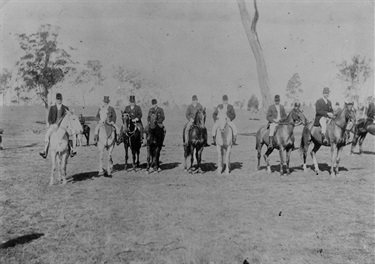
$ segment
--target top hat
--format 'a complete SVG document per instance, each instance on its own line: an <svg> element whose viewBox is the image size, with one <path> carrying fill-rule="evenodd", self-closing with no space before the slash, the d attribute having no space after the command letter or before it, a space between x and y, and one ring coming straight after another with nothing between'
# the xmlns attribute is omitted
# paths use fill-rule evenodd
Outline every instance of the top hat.
<svg viewBox="0 0 375 264"><path fill-rule="evenodd" d="M156 105L157 104L157 100L156 99L152 99L151 103L153 104L151 105Z"/></svg>
<svg viewBox="0 0 375 264"><path fill-rule="evenodd" d="M192 101L198 101L198 97L195 95L192 96Z"/></svg>
<svg viewBox="0 0 375 264"><path fill-rule="evenodd" d="M328 87L326 87L323 89L323 93L327 93L326 94L330 93L330 91Z"/></svg>
<svg viewBox="0 0 375 264"><path fill-rule="evenodd" d="M133 95L131 95L129 101L132 103L136 102L135 101L135 96Z"/></svg>
<svg viewBox="0 0 375 264"><path fill-rule="evenodd" d="M110 96L104 96L103 102L104 100L105 103L109 103L110 102L109 97Z"/></svg>
<svg viewBox="0 0 375 264"><path fill-rule="evenodd" d="M62 100L62 96L61 93L57 93L56 96L57 101L58 100Z"/></svg>
<svg viewBox="0 0 375 264"><path fill-rule="evenodd" d="M227 95L223 95L222 100L224 101L228 101L228 96Z"/></svg>
<svg viewBox="0 0 375 264"><path fill-rule="evenodd" d="M274 100L275 101L280 101L280 95L275 95Z"/></svg>

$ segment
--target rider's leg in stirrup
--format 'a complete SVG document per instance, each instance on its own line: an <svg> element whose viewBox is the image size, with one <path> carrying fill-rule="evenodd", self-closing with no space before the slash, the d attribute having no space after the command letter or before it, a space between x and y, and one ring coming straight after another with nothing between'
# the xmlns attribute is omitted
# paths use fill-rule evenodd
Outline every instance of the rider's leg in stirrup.
<svg viewBox="0 0 375 264"><path fill-rule="evenodd" d="M216 133L219 125L218 121L215 121L215 122L212 129L213 143L212 145L216 145Z"/></svg>
<svg viewBox="0 0 375 264"><path fill-rule="evenodd" d="M268 147L269 149L273 148L273 142L275 129L277 125L277 124L273 122L269 124L269 143Z"/></svg>
<svg viewBox="0 0 375 264"><path fill-rule="evenodd" d="M185 125L184 129L183 138L183 145L187 145L187 143L189 139L188 137L190 129L193 123L190 121Z"/></svg>
<svg viewBox="0 0 375 264"><path fill-rule="evenodd" d="M327 118L325 117L321 117L319 121L320 126L321 124L321 129L322 143L325 145L329 144L328 143L328 141L326 137L327 120Z"/></svg>
<svg viewBox="0 0 375 264"><path fill-rule="evenodd" d="M43 158L46 158L48 154L48 149L49 145L50 137L52 133L57 127L57 125L50 125L45 135L44 144L44 149L43 151L39 153Z"/></svg>
<svg viewBox="0 0 375 264"><path fill-rule="evenodd" d="M228 125L232 128L233 134L233 145L237 145L237 143L236 143L238 131L236 126L232 121L228 121Z"/></svg>

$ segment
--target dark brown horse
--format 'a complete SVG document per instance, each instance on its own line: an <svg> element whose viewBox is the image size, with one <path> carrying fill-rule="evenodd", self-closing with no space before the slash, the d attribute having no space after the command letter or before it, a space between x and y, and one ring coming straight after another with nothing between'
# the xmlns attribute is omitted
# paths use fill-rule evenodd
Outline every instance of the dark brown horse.
<svg viewBox="0 0 375 264"><path fill-rule="evenodd" d="M160 164L160 153L163 145L163 141L164 133L163 128L160 127L157 122L157 118L156 114L152 113L150 117L150 121L149 122L146 130L147 134L147 168L146 173L151 173L153 169L154 170L161 171Z"/></svg>
<svg viewBox="0 0 375 264"><path fill-rule="evenodd" d="M331 168L330 173L335 175L339 174L339 167L340 155L344 146L346 145L346 134L345 132L349 130L350 124L355 124L355 114L353 110L351 105L346 105L327 125L327 133L328 145L325 146L331 146ZM321 127L314 127L312 122L304 126L301 139L300 150L303 156L303 168L305 172L307 171L306 160L309 144L313 141L314 146L311 152L310 151L314 164L314 170L317 175L320 172L316 158L316 153L322 145Z"/></svg>
<svg viewBox="0 0 375 264"><path fill-rule="evenodd" d="M197 111L195 116L193 125L190 129L188 134L187 145L184 146L184 159L185 157L184 171L192 173L193 169L194 153L194 149L197 162L197 168L196 172L202 173L201 166L201 158L205 143L205 138L204 134L206 128L204 127L206 114L205 109L203 111L201 110ZM187 160L190 156L190 166L187 165Z"/></svg>
<svg viewBox="0 0 375 264"><path fill-rule="evenodd" d="M125 170L127 170L128 152L129 147L130 147L132 154L132 168L135 172L137 167L139 167L139 157L141 145L141 134L139 129L136 125L135 123L130 117L129 113L125 113L122 111L122 117L123 125L121 131L121 135L120 142L124 142L125 156Z"/></svg>
<svg viewBox="0 0 375 264"><path fill-rule="evenodd" d="M365 138L368 132L369 133L375 136L375 124L372 119L367 119L363 118L358 120L357 124L353 127L352 131L354 135L352 142L351 150L351 154L354 154L354 149L358 142L359 148L359 154L362 154L362 145Z"/></svg>
<svg viewBox="0 0 375 264"><path fill-rule="evenodd" d="M284 120L281 120L275 131L273 145L272 143L273 148L268 148L266 152L263 156L267 165L267 172L271 174L271 170L269 160L269 156L275 148L279 150L280 158L280 173L282 176L284 172L283 168L284 162L283 152L286 151L286 170L287 174L291 174L290 173L289 165L291 152L294 148L294 142L295 140L293 132L295 126L301 124L306 124L307 120L301 110L293 109ZM257 168L260 169L261 150L263 145L269 146L269 129L267 129L267 126L263 126L257 131L256 138L256 148L258 152L258 164Z"/></svg>

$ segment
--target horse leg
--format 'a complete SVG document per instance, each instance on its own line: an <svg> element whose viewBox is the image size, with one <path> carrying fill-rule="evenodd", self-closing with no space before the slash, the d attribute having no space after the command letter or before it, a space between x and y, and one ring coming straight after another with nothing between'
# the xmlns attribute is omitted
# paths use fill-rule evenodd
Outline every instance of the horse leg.
<svg viewBox="0 0 375 264"><path fill-rule="evenodd" d="M188 170L187 165L187 161L189 154L190 148L188 146L184 146L184 171L187 172Z"/></svg>
<svg viewBox="0 0 375 264"><path fill-rule="evenodd" d="M197 167L197 173L203 173L202 169L201 168L201 164L202 154L204 147L202 147L197 151L196 151Z"/></svg>
<svg viewBox="0 0 375 264"><path fill-rule="evenodd" d="M320 173L316 157L316 152L320 149L321 145L314 143L314 146L310 153L312 157L314 165L314 170L317 176Z"/></svg>
<svg viewBox="0 0 375 264"><path fill-rule="evenodd" d="M363 153L362 149L362 145L367 134L367 131L365 134L360 137L359 142L359 154L362 154Z"/></svg>
<svg viewBox="0 0 375 264"><path fill-rule="evenodd" d="M188 171L191 173L193 172L194 155L194 147L191 143L190 145L190 166Z"/></svg>
<svg viewBox="0 0 375 264"><path fill-rule="evenodd" d="M283 169L284 161L283 153L284 149L281 145L279 149L280 161L280 175L283 175L284 173Z"/></svg>
<svg viewBox="0 0 375 264"><path fill-rule="evenodd" d="M289 176L290 172L290 164L289 166L290 162L290 158L292 150L292 148L289 148L286 152L286 171Z"/></svg>
<svg viewBox="0 0 375 264"><path fill-rule="evenodd" d="M104 150L104 146L100 149L99 158L99 169L98 176L102 176L104 174L103 165L103 160Z"/></svg>
<svg viewBox="0 0 375 264"><path fill-rule="evenodd" d="M357 133L358 133L358 132L354 134L352 141L351 150L350 154L354 154L354 150L357 144L358 140L360 137Z"/></svg>
<svg viewBox="0 0 375 264"><path fill-rule="evenodd" d="M57 160L56 158L57 162L56 163L57 167L56 165L57 169L57 176L58 182L60 185L61 181L61 168L62 170L61 162L62 164L61 159L61 154L59 154L61 153L57 154Z"/></svg>
<svg viewBox="0 0 375 264"><path fill-rule="evenodd" d="M258 162L257 169L260 170L260 164L261 156L261 152L263 144L259 144L257 147L257 156Z"/></svg>
<svg viewBox="0 0 375 264"><path fill-rule="evenodd" d="M228 146L227 150L226 148L225 159L226 165L225 174L228 175L229 175L230 169L230 158L231 146Z"/></svg>
<svg viewBox="0 0 375 264"><path fill-rule="evenodd" d="M218 156L217 165L217 174L220 175L221 175L222 169L222 151L221 147L217 144L217 152Z"/></svg>
<svg viewBox="0 0 375 264"><path fill-rule="evenodd" d="M67 182L66 176L66 172L67 162L69 154L68 153L64 153L62 156L62 162L61 167L62 167L61 169L63 178L62 176L62 183L64 186Z"/></svg>
<svg viewBox="0 0 375 264"><path fill-rule="evenodd" d="M271 174L270 173L272 172L270 166L269 159L269 155L273 152L273 148L267 148L267 150L265 154L263 156L267 166L267 173Z"/></svg>
<svg viewBox="0 0 375 264"><path fill-rule="evenodd" d="M162 146L158 147L156 155L156 159L157 171L160 172L162 171L160 165L160 154Z"/></svg>
<svg viewBox="0 0 375 264"><path fill-rule="evenodd" d="M52 167L50 181L49 185L51 186L53 185L54 177L54 173L56 169L56 152L52 151L51 152Z"/></svg>
<svg viewBox="0 0 375 264"><path fill-rule="evenodd" d="M331 164L330 175L335 176L336 174L336 166L337 150L337 144L333 143L331 145Z"/></svg>
<svg viewBox="0 0 375 264"><path fill-rule="evenodd" d="M125 163L124 167L125 171L127 170L127 166L128 156L128 146L124 140L125 157Z"/></svg>
<svg viewBox="0 0 375 264"><path fill-rule="evenodd" d="M107 171L107 175L110 176L112 175L113 167L113 163L112 154L114 147L114 143L108 150L108 160Z"/></svg>
<svg viewBox="0 0 375 264"><path fill-rule="evenodd" d="M87 133L85 133L85 135L87 143L86 145L89 146L90 131L89 127Z"/></svg>
<svg viewBox="0 0 375 264"><path fill-rule="evenodd" d="M339 147L341 148L337 149L336 164L336 175L339 175L339 168L340 156L343 149L343 147Z"/></svg>

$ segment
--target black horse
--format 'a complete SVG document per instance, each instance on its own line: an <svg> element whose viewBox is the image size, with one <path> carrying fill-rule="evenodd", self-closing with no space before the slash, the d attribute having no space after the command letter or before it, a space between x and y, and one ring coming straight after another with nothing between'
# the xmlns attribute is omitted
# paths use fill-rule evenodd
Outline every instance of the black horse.
<svg viewBox="0 0 375 264"><path fill-rule="evenodd" d="M153 171L151 170L156 170L159 172L161 171L159 159L160 157L160 153L163 145L163 141L164 133L163 128L159 126L157 122L157 118L156 114L152 113L150 117L147 128L146 127L147 139L147 169L146 173L149 173Z"/></svg>
<svg viewBox="0 0 375 264"><path fill-rule="evenodd" d="M90 127L88 125L84 124L83 126L83 130L82 135L84 135L86 139L86 146L89 146L90 130ZM82 145L82 142L81 143Z"/></svg>
<svg viewBox="0 0 375 264"><path fill-rule="evenodd" d="M120 142L124 142L125 156L125 170L127 170L128 152L128 148L130 147L132 154L133 161L132 166L134 171L136 171L136 168L139 167L139 157L141 145L141 134L139 129L136 125L134 121L130 118L129 114L127 113L122 112L122 116L123 126L121 131L121 135Z"/></svg>
<svg viewBox="0 0 375 264"><path fill-rule="evenodd" d="M375 135L375 125L372 119L368 119L362 118L364 119L359 119L356 125L354 126L353 127L352 131L354 135L352 142L351 150L351 154L354 154L354 149L356 146L358 142L359 144L359 154L362 154L362 145L365 138L368 133Z"/></svg>
<svg viewBox="0 0 375 264"><path fill-rule="evenodd" d="M194 120L194 122L188 134L187 144L184 147L184 159L185 157L184 171L192 173L193 168L194 154L194 149L197 162L197 173L202 173L201 166L201 160L202 154L205 144L205 138L204 134L206 128L204 127L206 115L205 108L202 112L202 110L197 111ZM190 166L187 165L187 160L190 155ZM184 131L183 132L184 137Z"/></svg>

